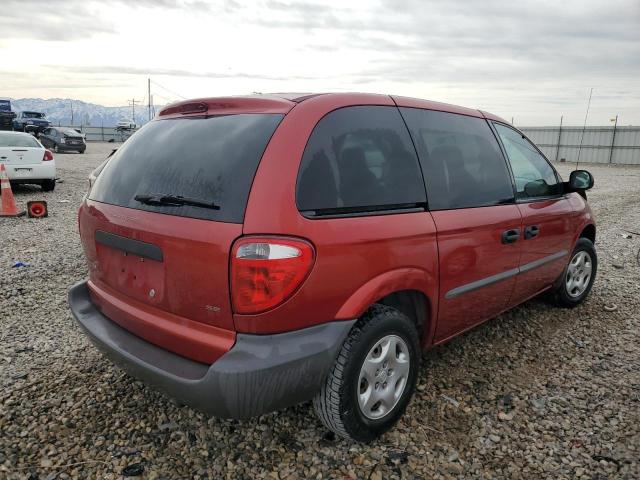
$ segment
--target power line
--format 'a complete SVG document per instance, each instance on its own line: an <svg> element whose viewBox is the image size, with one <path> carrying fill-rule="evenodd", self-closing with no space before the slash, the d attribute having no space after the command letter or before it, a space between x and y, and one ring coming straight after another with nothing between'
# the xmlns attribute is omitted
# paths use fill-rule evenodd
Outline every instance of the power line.
<svg viewBox="0 0 640 480"><path fill-rule="evenodd" d="M157 93L154 93L153 96L155 97L159 97L169 103L173 103L177 100L174 98L169 98Z"/></svg>
<svg viewBox="0 0 640 480"><path fill-rule="evenodd" d="M182 99L186 99L186 97L181 95L174 91L163 86L152 80L150 82L157 86L174 95L181 98Z"/></svg>

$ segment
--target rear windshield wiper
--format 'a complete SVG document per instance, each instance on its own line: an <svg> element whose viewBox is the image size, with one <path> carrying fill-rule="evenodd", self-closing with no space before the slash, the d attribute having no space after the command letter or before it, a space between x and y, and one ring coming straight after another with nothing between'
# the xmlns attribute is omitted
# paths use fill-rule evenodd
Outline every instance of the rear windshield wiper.
<svg viewBox="0 0 640 480"><path fill-rule="evenodd" d="M219 210L221 207L212 202L208 202L201 200L177 195L165 194L139 194L134 197L135 200L146 205L163 206L192 206L211 209L215 210Z"/></svg>

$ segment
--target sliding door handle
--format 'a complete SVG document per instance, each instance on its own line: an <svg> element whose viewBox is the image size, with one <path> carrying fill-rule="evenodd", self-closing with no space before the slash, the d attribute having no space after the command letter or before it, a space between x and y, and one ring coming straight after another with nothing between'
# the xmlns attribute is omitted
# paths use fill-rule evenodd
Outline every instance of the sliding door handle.
<svg viewBox="0 0 640 480"><path fill-rule="evenodd" d="M507 230L502 233L502 243L505 244L515 243L519 238L520 236L520 229L509 229L511 230Z"/></svg>
<svg viewBox="0 0 640 480"><path fill-rule="evenodd" d="M524 237L526 239L524 240L529 239L536 237L539 233L539 226L535 225L525 227L524 233Z"/></svg>

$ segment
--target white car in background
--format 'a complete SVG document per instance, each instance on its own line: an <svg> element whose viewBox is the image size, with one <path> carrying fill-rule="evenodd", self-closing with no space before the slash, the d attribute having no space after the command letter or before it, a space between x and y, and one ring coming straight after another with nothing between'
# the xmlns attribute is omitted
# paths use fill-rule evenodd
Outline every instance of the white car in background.
<svg viewBox="0 0 640 480"><path fill-rule="evenodd" d="M132 120L122 120L117 123L116 128L118 130L135 130L136 128L136 123Z"/></svg>
<svg viewBox="0 0 640 480"><path fill-rule="evenodd" d="M33 136L27 133L4 131L0 131L0 163L4 164L9 179L12 184L39 184L44 191L53 191L55 187L56 170L54 158L52 152L44 148L40 142Z"/></svg>

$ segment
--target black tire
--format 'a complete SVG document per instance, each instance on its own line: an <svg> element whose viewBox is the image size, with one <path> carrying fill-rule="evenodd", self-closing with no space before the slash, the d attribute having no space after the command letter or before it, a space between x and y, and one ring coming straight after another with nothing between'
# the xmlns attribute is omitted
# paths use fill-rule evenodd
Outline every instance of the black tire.
<svg viewBox="0 0 640 480"><path fill-rule="evenodd" d="M316 413L324 425L338 435L348 439L364 442L370 442L391 428L404 413L414 392L420 365L421 352L419 338L415 324L404 314L392 307L376 304L359 319L353 327L344 342L334 365L320 391L313 400ZM409 369L404 389L394 406L382 418L372 419L364 415L358 403L358 394L360 386L360 371L367 356L377 343L387 335L394 335L400 337L408 348L409 358Z"/></svg>
<svg viewBox="0 0 640 480"><path fill-rule="evenodd" d="M55 185L56 183L55 179L50 179L52 180L45 180L41 183L41 187L43 191L48 192L52 191L55 189Z"/></svg>
<svg viewBox="0 0 640 480"><path fill-rule="evenodd" d="M573 308L582 303L590 293L593 284L596 277L598 264L597 255L594 244L588 238L579 238L566 266L562 274L555 283L551 293L552 302L559 307L569 308ZM578 295L572 294L568 291L567 284L567 280L571 263L579 252L586 252L590 260L591 272L586 288Z"/></svg>
<svg viewBox="0 0 640 480"><path fill-rule="evenodd" d="M60 153L60 150L57 143L54 143L53 146L53 151L56 153Z"/></svg>
<svg viewBox="0 0 640 480"><path fill-rule="evenodd" d="M83 154L85 153L85 149L82 149L78 151L78 153Z"/></svg>

